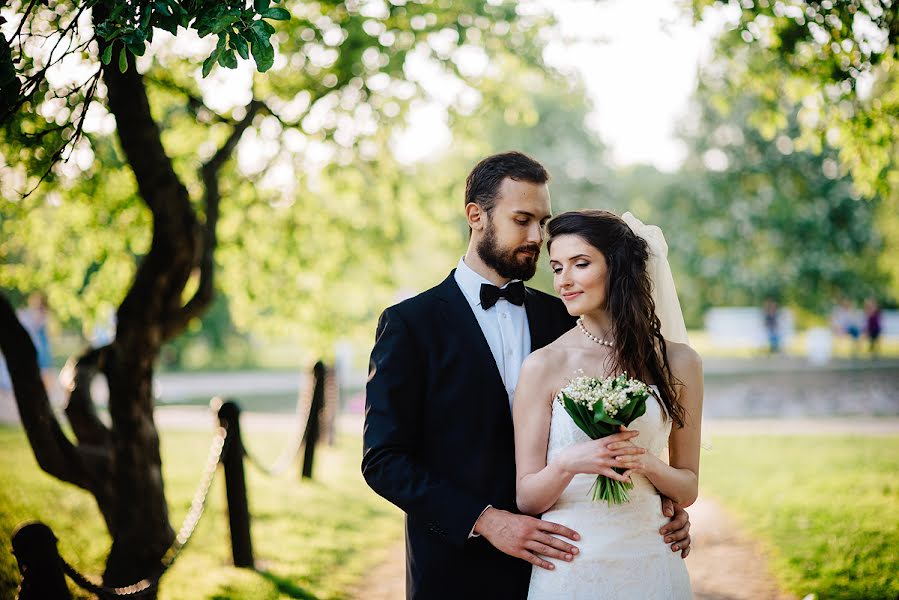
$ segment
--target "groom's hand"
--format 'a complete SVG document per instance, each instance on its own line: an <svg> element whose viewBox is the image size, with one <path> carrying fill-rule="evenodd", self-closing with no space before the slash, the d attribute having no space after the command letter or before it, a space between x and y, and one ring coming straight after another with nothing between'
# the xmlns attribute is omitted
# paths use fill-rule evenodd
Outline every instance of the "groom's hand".
<svg viewBox="0 0 899 600"><path fill-rule="evenodd" d="M475 523L474 532L485 538L497 549L511 556L519 558L539 567L550 570L554 568L553 564L541 558L543 556L567 561L571 561L579 551L576 547L550 534L556 534L574 541L579 540L579 535L574 531L564 526L527 516L512 513L490 507L486 510Z"/></svg>
<svg viewBox="0 0 899 600"><path fill-rule="evenodd" d="M680 551L682 558L686 558L690 552L691 539L689 533L690 527L689 516L685 510L679 507L670 499L662 496L662 511L665 516L671 517L671 521L660 529L660 534L664 536L665 542L669 544L673 552Z"/></svg>

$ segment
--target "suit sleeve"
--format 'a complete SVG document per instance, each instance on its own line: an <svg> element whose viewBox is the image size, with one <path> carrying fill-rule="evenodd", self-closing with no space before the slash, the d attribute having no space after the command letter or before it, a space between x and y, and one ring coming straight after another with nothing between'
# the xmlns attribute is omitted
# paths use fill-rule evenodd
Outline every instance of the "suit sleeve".
<svg viewBox="0 0 899 600"><path fill-rule="evenodd" d="M489 503L488 499L476 498L431 472L422 459L422 438L426 434L422 407L426 400L425 365L422 354L395 307L384 311L379 321L375 344L371 355L369 379L367 384L362 473L369 486L380 495L423 524L432 534L458 545L464 544L481 513Z"/></svg>

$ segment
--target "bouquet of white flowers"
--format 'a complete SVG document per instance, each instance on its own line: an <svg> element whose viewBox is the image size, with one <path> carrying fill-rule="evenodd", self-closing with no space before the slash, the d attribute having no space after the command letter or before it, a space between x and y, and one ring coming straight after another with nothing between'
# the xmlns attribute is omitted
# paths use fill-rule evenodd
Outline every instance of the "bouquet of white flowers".
<svg viewBox="0 0 899 600"><path fill-rule="evenodd" d="M627 377L626 373L615 377L602 378L588 377L580 374L560 391L556 399L561 403L577 426L591 439L599 439L619 432L621 424L626 426L646 412L646 401L650 394L648 386L641 381ZM622 504L629 501L627 490L633 489L634 484L611 479L603 475L598 475L592 490L593 501L604 500L609 504ZM624 469L615 467L616 472L623 473Z"/></svg>

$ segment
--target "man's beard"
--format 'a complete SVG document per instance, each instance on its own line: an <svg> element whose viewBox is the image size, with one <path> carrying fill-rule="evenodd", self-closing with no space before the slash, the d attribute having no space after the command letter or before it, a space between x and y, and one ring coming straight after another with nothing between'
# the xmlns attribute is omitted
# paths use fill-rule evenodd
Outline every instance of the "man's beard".
<svg viewBox="0 0 899 600"><path fill-rule="evenodd" d="M529 244L519 246L511 250L500 248L496 236L496 229L489 221L484 236L475 248L482 261L504 278L527 281L535 275L540 249L539 245ZM531 256L525 256L520 258L516 255L522 251L535 253Z"/></svg>

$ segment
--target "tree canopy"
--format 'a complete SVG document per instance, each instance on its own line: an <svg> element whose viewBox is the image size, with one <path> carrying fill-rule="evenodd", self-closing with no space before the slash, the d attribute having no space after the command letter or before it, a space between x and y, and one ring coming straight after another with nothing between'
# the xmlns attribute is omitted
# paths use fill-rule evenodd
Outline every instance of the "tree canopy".
<svg viewBox="0 0 899 600"><path fill-rule="evenodd" d="M696 20L709 19L710 9L719 9L730 18L727 29L719 38L714 62L706 70L707 80L716 82L705 90L714 106L725 112L735 100L748 94L756 99L747 120L770 142L787 136L795 150L822 153L826 147L834 150L839 175L850 174L853 187L862 198L879 199L877 230L884 236L880 265L890 274L889 288L893 296L899 296L899 212L899 86L899 11L892 0L829 0L813 1L791 0L693 0L692 5Z"/></svg>
<svg viewBox="0 0 899 600"><path fill-rule="evenodd" d="M818 150L826 143L838 150L842 170L851 172L856 186L866 196L895 194L899 183L896 167L899 145L895 132L899 129L899 12L891 0L841 0L835 1L765 0L749 1L693 0L695 18L701 19L710 6L725 6L727 14L737 16L728 30L719 40L717 74L724 86L714 92L718 102L726 102L726 96L737 96L725 90L741 90L760 98L752 117L753 122L768 139L789 126L788 117L795 109L799 126L797 142L801 147Z"/></svg>
<svg viewBox="0 0 899 600"><path fill-rule="evenodd" d="M389 149L411 106L429 100L445 108L456 122L477 121L472 112L480 106L512 106L516 101L510 74L532 69L531 77L546 78L537 33L550 22L544 14L519 14L514 3L469 3L284 3L291 20L276 22L271 41L278 54L265 75L253 74L244 62L234 70L217 69L206 75L197 65L215 54L214 39L231 38L241 22L233 11L219 15L217 22L225 29L200 38L193 33L210 20L196 14L176 39L160 28L137 62L169 157L202 221L206 184L201 167L239 133L233 149L237 161L217 161L221 181L219 287L227 292L237 323L265 332L302 331L313 348L326 348L337 334L391 300L391 268L401 234L421 227L427 217L428 189L407 191L406 168L394 159ZM3 154L23 159L5 169L1 255L10 266L0 277L0 286L45 290L58 316L66 322L93 323L120 302L139 260L150 246L151 214L135 198L137 187L130 165L121 152L101 81L96 88L80 142L70 142L88 92L78 88L64 97L46 81L4 129ZM103 64L99 46L88 43L83 51L47 71L77 64L86 72ZM57 162L40 192L22 199L54 157L48 149L69 143L65 162ZM72 23L55 14L61 2L29 15L34 29L44 16L62 32ZM65 34L91 40L88 22ZM258 13L255 24L272 8L253 7L240 14ZM164 15L155 3L151 8L150 28ZM416 224L402 223L419 212ZM424 203L421 209L409 210L410 203Z"/></svg>

